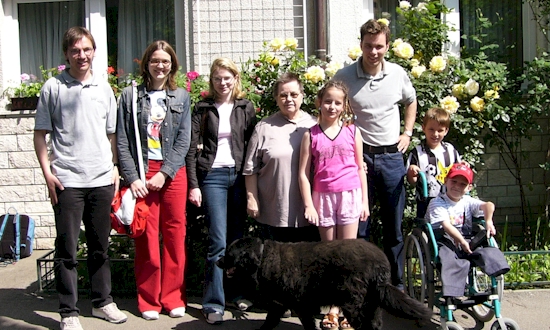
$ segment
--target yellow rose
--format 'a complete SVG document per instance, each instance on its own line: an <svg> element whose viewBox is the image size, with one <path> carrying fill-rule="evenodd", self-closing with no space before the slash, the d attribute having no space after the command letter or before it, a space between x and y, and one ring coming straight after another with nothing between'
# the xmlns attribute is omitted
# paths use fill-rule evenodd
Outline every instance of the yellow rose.
<svg viewBox="0 0 550 330"><path fill-rule="evenodd" d="M319 66L312 66L310 67L309 67L304 75L304 78L314 83L318 83L320 81L325 79L325 73L323 69Z"/></svg>
<svg viewBox="0 0 550 330"><path fill-rule="evenodd" d="M285 46L284 41L284 40L280 38L276 38L272 40L271 40L269 45L273 51L279 51L283 50Z"/></svg>
<svg viewBox="0 0 550 330"><path fill-rule="evenodd" d="M477 94L479 90L479 83L472 79L469 79L464 86L465 87L464 90L471 96L473 96Z"/></svg>
<svg viewBox="0 0 550 330"><path fill-rule="evenodd" d="M420 65L420 63L418 59L414 58L412 59L411 59L410 63L412 67L414 67Z"/></svg>
<svg viewBox="0 0 550 330"><path fill-rule="evenodd" d="M407 10L411 7L411 3L408 1L400 1L399 3L399 7L403 10Z"/></svg>
<svg viewBox="0 0 550 330"><path fill-rule="evenodd" d="M389 26L390 23L388 19L382 18L381 18L376 21L381 24L383 24L381 25Z"/></svg>
<svg viewBox="0 0 550 330"><path fill-rule="evenodd" d="M490 100L493 99L499 99L500 97L498 92L494 90L489 90L485 92L484 95L485 98Z"/></svg>
<svg viewBox="0 0 550 330"><path fill-rule="evenodd" d="M396 48L397 47L404 42L403 39L399 38L395 40L392 44L392 48Z"/></svg>
<svg viewBox="0 0 550 330"><path fill-rule="evenodd" d="M356 60L362 53L362 51L360 47L359 46L355 46L348 49L348 57L353 60Z"/></svg>
<svg viewBox="0 0 550 330"><path fill-rule="evenodd" d="M434 56L429 63L430 69L433 72L443 72L446 67L446 59L441 56Z"/></svg>
<svg viewBox="0 0 550 330"><path fill-rule="evenodd" d="M485 103L483 99L476 96L470 100L470 107L471 107L473 111L479 112L483 110L484 108Z"/></svg>
<svg viewBox="0 0 550 330"><path fill-rule="evenodd" d="M286 38L284 42L286 49L290 50L294 50L297 48L298 44L298 40L295 38Z"/></svg>
<svg viewBox="0 0 550 330"><path fill-rule="evenodd" d="M460 99L461 98L463 97L464 91L464 85L462 84L454 84L452 87L452 95Z"/></svg>
<svg viewBox="0 0 550 330"><path fill-rule="evenodd" d="M452 114L456 112L457 111L459 107L459 103L457 102L457 98L453 96L447 96L442 100L440 102L440 106L448 112Z"/></svg>
<svg viewBox="0 0 550 330"><path fill-rule="evenodd" d="M414 66L411 71L411 74L414 76L412 77L418 78L426 71L426 67L423 65L417 65L419 66Z"/></svg>
<svg viewBox="0 0 550 330"><path fill-rule="evenodd" d="M406 59L410 59L414 54L414 50L412 46L408 43L407 42L403 42L398 45L398 46L393 48L395 55L401 58Z"/></svg>
<svg viewBox="0 0 550 330"><path fill-rule="evenodd" d="M328 63L325 69L325 72L328 77L330 77L334 76L337 71L343 68L343 64L339 62L331 62L329 63Z"/></svg>
<svg viewBox="0 0 550 330"><path fill-rule="evenodd" d="M274 57L270 62L273 66L274 64L274 66L279 64L279 59L276 57Z"/></svg>

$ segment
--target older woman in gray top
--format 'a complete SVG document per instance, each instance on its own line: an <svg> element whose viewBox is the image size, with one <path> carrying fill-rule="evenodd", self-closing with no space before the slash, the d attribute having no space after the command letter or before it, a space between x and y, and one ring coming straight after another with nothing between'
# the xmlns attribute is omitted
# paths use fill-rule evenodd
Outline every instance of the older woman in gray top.
<svg viewBox="0 0 550 330"><path fill-rule="evenodd" d="M319 235L316 227L310 225L304 216L304 207L299 188L298 175L300 145L303 133L317 123L316 118L300 109L303 99L303 86L298 76L292 73L285 73L275 82L273 93L279 107L279 111L265 118L258 123L249 142L244 171L247 194L247 211L250 216L256 219L260 226L260 234L263 238L286 242L319 240Z"/></svg>

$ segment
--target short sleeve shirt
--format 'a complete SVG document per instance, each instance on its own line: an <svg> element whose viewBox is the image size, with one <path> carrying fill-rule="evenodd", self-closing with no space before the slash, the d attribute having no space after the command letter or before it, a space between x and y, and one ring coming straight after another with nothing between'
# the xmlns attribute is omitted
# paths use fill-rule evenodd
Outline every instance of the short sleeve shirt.
<svg viewBox="0 0 550 330"><path fill-rule="evenodd" d="M279 111L274 114L261 120L256 126L249 143L243 173L245 175L258 174L258 195L260 211L260 217L256 220L261 223L276 227L302 227L310 224L304 218L304 207L299 188L298 179L300 147L303 134L317 122L316 118L302 111L301 117L292 121L283 116Z"/></svg>
<svg viewBox="0 0 550 330"><path fill-rule="evenodd" d="M431 223L433 229L441 229L444 221L448 221L464 235L471 235L472 221L472 217L478 213L481 205L485 202L467 195L464 196L457 202L452 201L447 195L442 193L430 202L426 215L426 219Z"/></svg>
<svg viewBox="0 0 550 330"><path fill-rule="evenodd" d="M107 82L94 75L90 81L81 82L73 78L66 69L60 75L51 78L43 85L35 118L35 130L44 130L50 133L51 148L50 157L50 165L53 173L65 187L80 188L90 188L111 185L113 167L111 145L107 135L116 133L117 106L113 93Z"/></svg>

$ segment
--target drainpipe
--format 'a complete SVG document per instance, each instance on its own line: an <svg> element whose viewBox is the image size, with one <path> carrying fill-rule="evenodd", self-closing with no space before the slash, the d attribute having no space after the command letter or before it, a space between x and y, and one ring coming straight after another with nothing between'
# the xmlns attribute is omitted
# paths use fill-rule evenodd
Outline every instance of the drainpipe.
<svg viewBox="0 0 550 330"><path fill-rule="evenodd" d="M316 57L322 60L326 60L327 49L326 26L326 0L316 0L315 3L315 49L315 53Z"/></svg>

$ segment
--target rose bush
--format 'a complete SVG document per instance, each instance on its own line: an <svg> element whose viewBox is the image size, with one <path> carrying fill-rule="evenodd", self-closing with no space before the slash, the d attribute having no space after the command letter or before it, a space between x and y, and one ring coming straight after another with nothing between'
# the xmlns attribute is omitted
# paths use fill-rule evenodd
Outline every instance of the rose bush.
<svg viewBox="0 0 550 330"><path fill-rule="evenodd" d="M297 41L293 38L284 39L276 38L268 42L264 42L263 48L259 55L243 64L242 77L244 88L248 93L248 97L256 106L259 119L278 111L275 98L273 96L273 84L283 72L295 72L300 78L304 86L304 98L302 109L312 114L316 114L315 100L317 92L323 84L341 68L344 64L333 61L324 61L312 56L306 59L303 52L297 50ZM362 51L352 47L349 54L359 56Z"/></svg>

